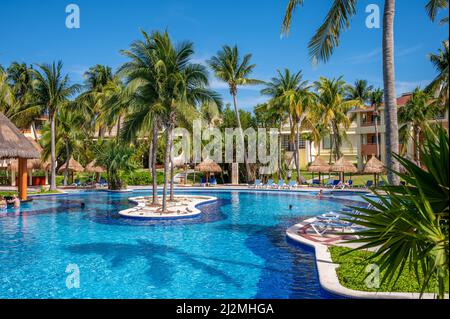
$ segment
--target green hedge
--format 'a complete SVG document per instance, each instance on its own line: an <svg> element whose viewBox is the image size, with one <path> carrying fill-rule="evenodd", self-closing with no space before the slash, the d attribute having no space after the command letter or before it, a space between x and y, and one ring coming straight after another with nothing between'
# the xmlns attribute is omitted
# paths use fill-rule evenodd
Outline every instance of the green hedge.
<svg viewBox="0 0 450 319"><path fill-rule="evenodd" d="M364 271L368 264L377 264L379 258L368 260L366 259L374 253L367 251L355 251L348 254L342 255L345 252L349 252L349 248L333 246L329 248L333 262L339 264L339 266L336 271L340 283L345 287L356 290L365 291L401 292L420 292L418 283L413 270L409 268L408 263L404 269L395 285L389 285L385 283L381 283L381 278L384 276L382 271L380 275L380 289L368 288L365 284L365 279L368 274ZM426 292L435 292L434 289L429 288ZM446 290L448 293L448 284Z"/></svg>

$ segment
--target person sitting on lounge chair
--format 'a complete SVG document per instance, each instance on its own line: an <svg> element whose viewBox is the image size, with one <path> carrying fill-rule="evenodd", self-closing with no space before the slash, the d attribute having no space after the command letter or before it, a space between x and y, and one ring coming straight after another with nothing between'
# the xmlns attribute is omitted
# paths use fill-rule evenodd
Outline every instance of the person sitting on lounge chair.
<svg viewBox="0 0 450 319"><path fill-rule="evenodd" d="M272 179L269 179L266 185L266 188L271 187L269 188L274 188L272 187L276 186L273 181Z"/></svg>

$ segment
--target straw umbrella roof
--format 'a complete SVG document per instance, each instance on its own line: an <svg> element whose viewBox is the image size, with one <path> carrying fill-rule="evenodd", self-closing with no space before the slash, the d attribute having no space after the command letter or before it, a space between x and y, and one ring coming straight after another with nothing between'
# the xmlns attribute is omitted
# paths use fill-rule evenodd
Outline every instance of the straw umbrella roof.
<svg viewBox="0 0 450 319"><path fill-rule="evenodd" d="M78 172L83 172L84 170L84 169L80 163L79 163L71 157L69 161L68 166L69 171ZM59 168L58 172L63 172L66 168L67 161Z"/></svg>
<svg viewBox="0 0 450 319"><path fill-rule="evenodd" d="M368 173L377 174L384 172L385 168L383 163L374 156L372 156L369 161L367 161L363 170L364 173Z"/></svg>
<svg viewBox="0 0 450 319"><path fill-rule="evenodd" d="M330 170L330 165L319 156L316 156L315 160L312 162L308 168L308 171L311 172L317 172L322 173L329 172Z"/></svg>
<svg viewBox="0 0 450 319"><path fill-rule="evenodd" d="M34 159L39 158L39 152L34 146L18 129L7 117L0 113L0 159L9 158L19 158Z"/></svg>
<svg viewBox="0 0 450 319"><path fill-rule="evenodd" d="M335 164L331 166L330 171L337 172L351 173L355 173L357 172L357 168L353 164L348 161L343 157L341 157Z"/></svg>
<svg viewBox="0 0 450 319"><path fill-rule="evenodd" d="M103 167L96 165L95 166L95 161L92 161L86 166L85 171L91 173L102 173L106 171L107 170Z"/></svg>
<svg viewBox="0 0 450 319"><path fill-rule="evenodd" d="M207 158L198 165L195 168L196 171L205 172L216 173L220 173L222 170L220 166L211 159L209 158Z"/></svg>
<svg viewBox="0 0 450 319"><path fill-rule="evenodd" d="M26 137L33 145L39 153L40 154L39 159L32 159L27 161L27 168L28 170L37 169L45 169L49 165L49 161L42 161L42 148L34 139L30 137ZM18 160L12 160L10 165L10 169L13 171L18 171Z"/></svg>

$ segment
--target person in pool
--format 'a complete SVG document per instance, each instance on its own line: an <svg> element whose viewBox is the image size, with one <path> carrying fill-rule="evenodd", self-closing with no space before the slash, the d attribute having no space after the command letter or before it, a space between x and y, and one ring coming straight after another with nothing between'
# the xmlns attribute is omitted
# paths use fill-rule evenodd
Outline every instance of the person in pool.
<svg viewBox="0 0 450 319"><path fill-rule="evenodd" d="M2 196L0 196L0 209L6 209L7 207L7 203L6 199Z"/></svg>
<svg viewBox="0 0 450 319"><path fill-rule="evenodd" d="M15 209L16 209L20 208L20 201L19 199L15 194L12 199L12 202Z"/></svg>
<svg viewBox="0 0 450 319"><path fill-rule="evenodd" d="M322 198L323 194L323 190L321 189L320 189L317 195L317 198Z"/></svg>

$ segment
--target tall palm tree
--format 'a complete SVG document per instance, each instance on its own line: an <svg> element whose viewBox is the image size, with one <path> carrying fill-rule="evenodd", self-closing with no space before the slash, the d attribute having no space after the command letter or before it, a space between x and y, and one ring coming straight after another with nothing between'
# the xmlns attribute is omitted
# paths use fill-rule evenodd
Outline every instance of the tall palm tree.
<svg viewBox="0 0 450 319"><path fill-rule="evenodd" d="M281 118L279 133L281 133L281 128L287 119L288 121L291 133L290 140L291 148L293 145L294 151L294 159L299 179L300 177L298 155L298 143L299 141L296 133L296 119L300 120L300 118L303 114L302 94L297 92L305 92L307 89L307 82L302 80L302 72L293 73L287 68L282 72L277 69L277 77L273 77L270 81L266 83L266 87L261 90L262 94L270 96L271 98L267 105L268 109L277 109Z"/></svg>
<svg viewBox="0 0 450 319"><path fill-rule="evenodd" d="M167 191L169 168L173 146L172 132L179 115L195 110L196 106L204 102L211 101L221 106L221 100L217 94L207 88L208 82L208 75L205 67L199 64L190 63L194 52L192 43L184 42L175 47L167 32L153 32L150 36L143 31L145 42L137 41L132 46L132 50L123 52L132 59L132 62L126 63L121 69L137 86L140 94L145 93L153 106L150 113L148 108L142 108L138 102L138 113L131 114L124 126L124 131L128 130L133 123L137 124L139 128L143 126L146 120L150 119L154 113L155 107L160 111L158 117L164 125L166 136L166 144L164 170L164 182L162 210L167 211ZM173 164L171 166L171 199L173 199ZM157 131L152 136L157 138ZM144 66L137 70L136 66Z"/></svg>
<svg viewBox="0 0 450 319"><path fill-rule="evenodd" d="M105 122L104 113L105 104L108 99L111 92L104 89L114 78L113 72L109 66L101 65L97 64L86 71L84 75L85 79L85 83L84 85L85 91L77 99L78 103L78 107L91 117L91 124L94 134L98 134L99 137L103 137L105 133L104 122Z"/></svg>
<svg viewBox="0 0 450 319"><path fill-rule="evenodd" d="M400 132L403 142L402 153L405 153L408 140L412 137L415 145L415 159L419 166L420 164L420 140L421 132L427 130L429 121L435 117L440 110L439 104L437 102L430 94L417 87L413 92L410 100L399 111ZM412 127L413 135L411 136L410 131L411 126Z"/></svg>
<svg viewBox="0 0 450 319"><path fill-rule="evenodd" d="M341 147L343 138L345 138L345 131L349 128L351 121L348 113L352 107L363 105L359 100L348 100L344 98L346 85L344 80L340 77L336 79L329 79L321 77L320 80L315 82L314 85L317 92L317 109L321 114L321 122L331 128L332 136L332 144L331 153L333 153L335 161L342 156Z"/></svg>
<svg viewBox="0 0 450 319"><path fill-rule="evenodd" d="M56 121L55 153L65 159L66 163L66 167L64 174L63 185L67 185L69 173L68 165L69 161L77 150L81 150L84 143L88 137L83 133L87 131L83 129L86 122L86 116L74 108L74 103L66 103L59 109ZM47 124L43 129L40 141L43 148L43 158L48 158L51 153L51 131Z"/></svg>
<svg viewBox="0 0 450 319"><path fill-rule="evenodd" d="M386 165L390 169L388 173L388 181L392 184L398 184L400 181L398 177L393 171L398 171L399 166L398 162L392 154L398 153L398 134L397 111L395 85L394 56L394 30L395 0L384 0L383 28L383 38L382 42L383 52L383 72L386 130ZM331 56L335 48L339 46L341 32L350 27L350 20L356 13L356 6L357 0L335 0L332 4L325 20L316 32L308 44L310 56L313 62L318 61L322 61L326 62ZM293 13L297 6L303 5L304 0L289 0L282 26L282 32L288 34Z"/></svg>
<svg viewBox="0 0 450 319"><path fill-rule="evenodd" d="M438 50L438 54L430 54L429 58L438 73L438 74L432 82L427 86L426 91L436 94L441 101L444 106L448 105L449 97L449 62L450 58L449 47L449 41L447 40L442 42L442 48Z"/></svg>
<svg viewBox="0 0 450 319"><path fill-rule="evenodd" d="M358 100L362 103L363 103L367 102L370 98L372 90L373 90L373 86L368 84L367 80L363 80L360 79L356 80L353 86L349 86L348 89L347 98L350 100Z"/></svg>
<svg viewBox="0 0 450 319"><path fill-rule="evenodd" d="M144 40L137 40L132 43L129 50L121 50L122 55L128 57L130 61L124 63L118 70L118 74L125 76L126 89L130 95L129 106L129 112L124 120L124 124L120 133L122 138L126 141L134 140L140 134L145 134L149 141L149 168L152 178L152 205L158 205L157 188L157 180L156 161L159 131L162 126L162 120L166 113L166 110L159 95L160 86L157 81L157 59L154 49L154 42L146 32L142 31Z"/></svg>
<svg viewBox="0 0 450 319"><path fill-rule="evenodd" d="M379 88L378 88L370 93L370 102L375 111L373 111L374 117L375 138L376 150L376 154L377 158L380 158L380 148L378 134L378 129L379 109L380 106L383 101L383 95L384 95L383 91Z"/></svg>
<svg viewBox="0 0 450 319"><path fill-rule="evenodd" d="M80 90L80 86L76 85L70 85L70 81L68 75L62 75L62 69L63 65L61 61L55 63L54 61L51 65L47 64L41 64L37 65L40 70L33 70L33 75L35 79L32 101L30 108L36 108L42 110L46 110L49 116L51 129L51 175L50 190L56 190L56 152L55 139L56 135L55 128L55 123L58 110L67 100L67 99Z"/></svg>
<svg viewBox="0 0 450 319"><path fill-rule="evenodd" d="M212 57L208 62L216 77L222 81L228 84L229 90L232 97L239 130L241 143L244 145L244 139L237 100L238 86L253 85L263 83L262 81L256 79L248 78L253 71L256 65L250 63L252 54L247 54L240 58L237 46L232 47L225 45L221 50L217 52L217 55ZM244 154L244 160L246 168L246 172L247 182L251 179L250 174L250 167L247 158L247 154L244 146L243 150Z"/></svg>

